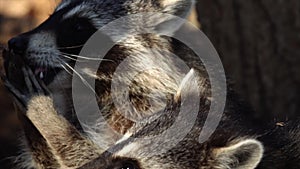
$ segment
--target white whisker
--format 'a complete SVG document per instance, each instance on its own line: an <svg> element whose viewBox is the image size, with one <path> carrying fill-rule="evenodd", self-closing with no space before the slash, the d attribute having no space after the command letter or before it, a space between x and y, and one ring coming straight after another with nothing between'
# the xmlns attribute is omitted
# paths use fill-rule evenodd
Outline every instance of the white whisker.
<svg viewBox="0 0 300 169"><path fill-rule="evenodd" d="M71 60L76 61L76 59L63 54L61 55L59 56L61 56Z"/></svg>
<svg viewBox="0 0 300 169"><path fill-rule="evenodd" d="M74 46L60 47L57 49L74 49L79 48L85 46L83 45L74 45Z"/></svg>
<svg viewBox="0 0 300 169"><path fill-rule="evenodd" d="M83 78L80 74L81 73L79 73L71 66L67 63L61 60L63 64L69 68L69 69L73 71L73 73L75 73L81 80L84 84L85 85L92 90L92 91L95 95L96 93L94 89L86 80L86 79Z"/></svg>
<svg viewBox="0 0 300 169"><path fill-rule="evenodd" d="M66 72L72 76L73 75L64 65L60 63L60 65Z"/></svg>
<svg viewBox="0 0 300 169"><path fill-rule="evenodd" d="M73 57L83 59L89 60L102 61L108 61L115 62L112 60L108 59L94 58L82 56L78 55L70 54L62 52L61 53L70 57Z"/></svg>

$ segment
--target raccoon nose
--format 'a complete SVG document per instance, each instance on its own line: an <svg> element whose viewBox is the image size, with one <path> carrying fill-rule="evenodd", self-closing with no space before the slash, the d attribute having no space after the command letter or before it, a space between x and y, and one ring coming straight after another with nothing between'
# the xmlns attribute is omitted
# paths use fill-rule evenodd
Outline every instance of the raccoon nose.
<svg viewBox="0 0 300 169"><path fill-rule="evenodd" d="M14 53L19 54L24 54L25 50L26 50L28 41L26 37L18 36L19 37L15 37L9 40L8 43L9 49L13 51Z"/></svg>

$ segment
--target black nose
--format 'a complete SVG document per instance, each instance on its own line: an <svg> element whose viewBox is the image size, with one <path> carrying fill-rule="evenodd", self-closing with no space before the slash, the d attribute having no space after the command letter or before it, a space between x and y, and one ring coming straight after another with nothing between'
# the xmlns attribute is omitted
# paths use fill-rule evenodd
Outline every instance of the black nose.
<svg viewBox="0 0 300 169"><path fill-rule="evenodd" d="M29 40L25 37L21 36L16 36L18 37L15 37L9 40L8 43L9 49L13 51L14 53L19 54L24 54L25 51L27 47L28 41Z"/></svg>

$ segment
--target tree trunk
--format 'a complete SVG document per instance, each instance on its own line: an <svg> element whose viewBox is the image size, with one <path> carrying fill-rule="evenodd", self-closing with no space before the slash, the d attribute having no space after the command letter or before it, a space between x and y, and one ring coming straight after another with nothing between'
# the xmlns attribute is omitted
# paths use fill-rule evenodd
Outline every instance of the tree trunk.
<svg viewBox="0 0 300 169"><path fill-rule="evenodd" d="M281 0L198 0L197 8L198 18L201 24L203 30L217 49L223 62L227 75L233 79L235 83L235 88L244 98L250 102L257 112L256 116L261 118L283 120L297 116L300 112L300 49L300 0L294 0L285 1Z"/></svg>

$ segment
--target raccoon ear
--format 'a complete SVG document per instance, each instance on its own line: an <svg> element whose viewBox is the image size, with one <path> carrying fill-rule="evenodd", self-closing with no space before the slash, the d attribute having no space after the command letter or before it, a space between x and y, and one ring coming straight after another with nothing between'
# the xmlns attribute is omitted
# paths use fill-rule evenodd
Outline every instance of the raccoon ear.
<svg viewBox="0 0 300 169"><path fill-rule="evenodd" d="M191 69L185 76L181 82L181 83L174 98L175 102L178 102L180 100L181 96L185 94L185 95L189 95L195 93L197 90L198 85L197 82L199 82L197 75L194 69Z"/></svg>
<svg viewBox="0 0 300 169"><path fill-rule="evenodd" d="M163 12L167 12L166 13L175 15L183 18L187 18L195 2L194 0L159 0L159 2L163 8Z"/></svg>
<svg viewBox="0 0 300 169"><path fill-rule="evenodd" d="M263 156L263 146L259 141L252 139L247 139L249 140L244 140L237 143L229 146L227 147L219 148L214 151L216 159L221 166L227 166L224 168L230 168L243 169L247 168L251 169L256 167L259 163L261 160Z"/></svg>
<svg viewBox="0 0 300 169"><path fill-rule="evenodd" d="M159 32L165 33L168 34L176 32L182 25L183 24L182 20L176 19L176 17L179 17L183 19L186 19L190 13L194 4L194 0L159 0L160 5L161 3L162 9L162 13L167 13L165 14L173 15L173 17L169 17L165 15L163 15L156 21L160 22L156 25L158 25L155 30Z"/></svg>

